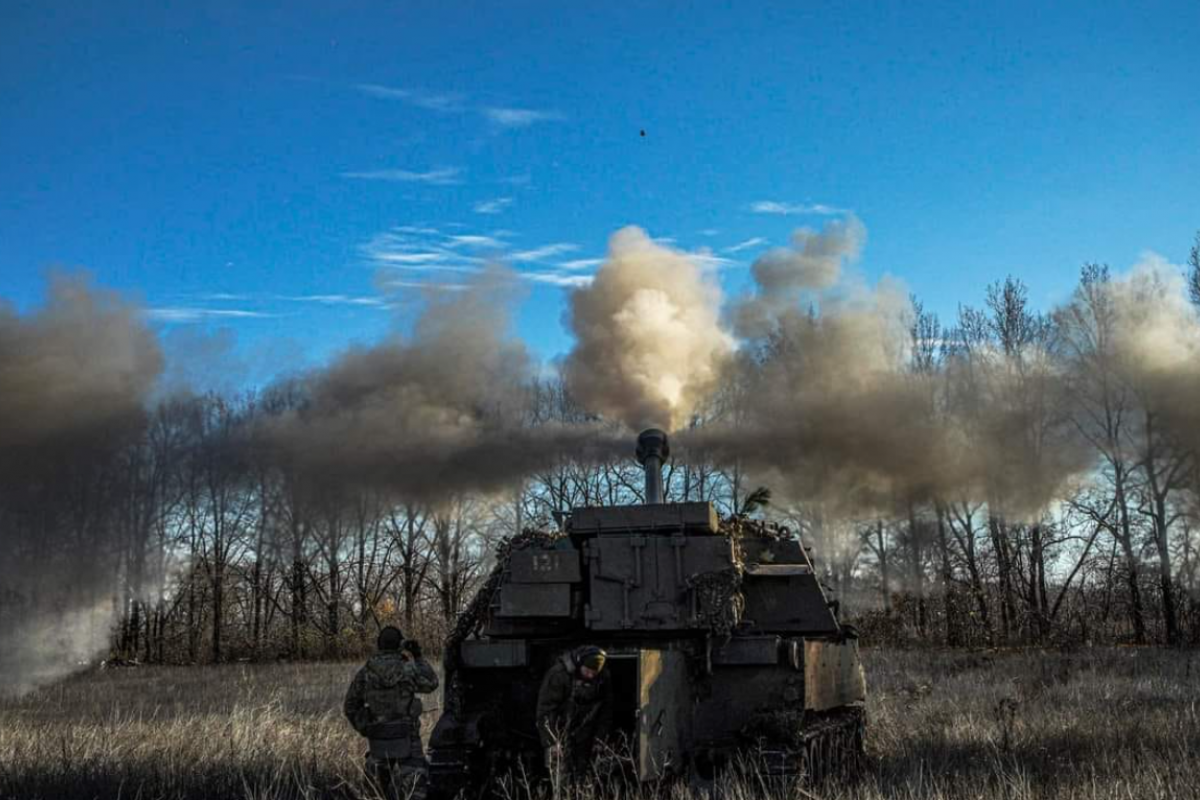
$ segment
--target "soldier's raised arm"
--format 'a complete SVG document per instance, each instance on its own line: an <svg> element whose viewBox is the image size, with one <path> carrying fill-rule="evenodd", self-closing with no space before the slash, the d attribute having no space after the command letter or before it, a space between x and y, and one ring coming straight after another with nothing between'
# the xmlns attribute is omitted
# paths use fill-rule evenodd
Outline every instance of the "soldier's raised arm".
<svg viewBox="0 0 1200 800"><path fill-rule="evenodd" d="M418 641L410 639L405 642L404 649L411 657L411 663L415 669L414 691L421 693L427 693L435 691L439 685L439 680L436 672L428 662L424 660L421 647Z"/></svg>

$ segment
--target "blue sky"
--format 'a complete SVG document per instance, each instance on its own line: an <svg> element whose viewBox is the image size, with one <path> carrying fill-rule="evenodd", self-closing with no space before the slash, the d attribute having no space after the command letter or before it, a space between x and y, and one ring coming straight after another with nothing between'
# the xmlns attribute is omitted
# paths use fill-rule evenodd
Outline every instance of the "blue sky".
<svg viewBox="0 0 1200 800"><path fill-rule="evenodd" d="M1148 249L1182 263L1200 225L1200 3L885 3L477 2L95 3L5 0L0 18L0 296L26 310L41 297L47 267L78 266L142 300L162 328L229 327L244 350L281 351L316 362L352 341L371 341L390 324L378 291L381 280L399 297L417 297L422 281L454 285L486 258L502 253L528 279L518 332L546 358L570 346L560 321L566 285L589 273L612 231L628 223L716 259L727 292L741 289L752 257L799 225L820 225L833 211L853 209L870 233L860 268L869 279L895 274L945 318L959 302L980 303L986 283L1010 273L1023 279L1043 307L1065 297L1085 260L1127 267Z"/></svg>

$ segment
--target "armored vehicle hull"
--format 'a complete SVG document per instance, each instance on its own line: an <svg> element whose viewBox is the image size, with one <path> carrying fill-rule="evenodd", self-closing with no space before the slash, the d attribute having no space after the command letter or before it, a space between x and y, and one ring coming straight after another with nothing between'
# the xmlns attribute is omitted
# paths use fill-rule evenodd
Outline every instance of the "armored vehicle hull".
<svg viewBox="0 0 1200 800"><path fill-rule="evenodd" d="M708 781L723 765L750 760L771 774L821 777L862 753L864 683L855 637L837 619L801 542L781 528L741 518L720 522L709 503L652 504L575 510L562 533L527 531L503 547L494 570L448 640L444 664L446 700L430 742L431 789L446 798L467 789L478 790L516 768L535 775L542 767L534 713L540 681L560 654L586 642L605 648L612 689L614 745L625 755L621 762L643 782L677 774ZM646 497L657 499L653 483L666 439L656 430L640 437L639 458L651 433ZM653 436L662 438L656 459Z"/></svg>

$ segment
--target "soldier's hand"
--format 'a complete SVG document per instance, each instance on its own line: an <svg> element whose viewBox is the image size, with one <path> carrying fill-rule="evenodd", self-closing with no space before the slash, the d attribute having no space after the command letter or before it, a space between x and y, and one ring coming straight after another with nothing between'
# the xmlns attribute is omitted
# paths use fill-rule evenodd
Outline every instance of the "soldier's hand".
<svg viewBox="0 0 1200 800"><path fill-rule="evenodd" d="M412 639L407 639L403 645L403 649L417 659L422 658L422 649L419 641Z"/></svg>

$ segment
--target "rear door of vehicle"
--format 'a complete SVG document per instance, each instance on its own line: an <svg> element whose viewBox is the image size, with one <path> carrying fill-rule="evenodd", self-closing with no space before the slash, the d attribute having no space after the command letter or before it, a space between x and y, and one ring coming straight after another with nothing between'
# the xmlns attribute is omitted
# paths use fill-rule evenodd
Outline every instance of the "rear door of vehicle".
<svg viewBox="0 0 1200 800"><path fill-rule="evenodd" d="M651 780L676 771L681 767L685 749L691 709L686 658L680 651L644 649L639 654L638 771L639 779Z"/></svg>

